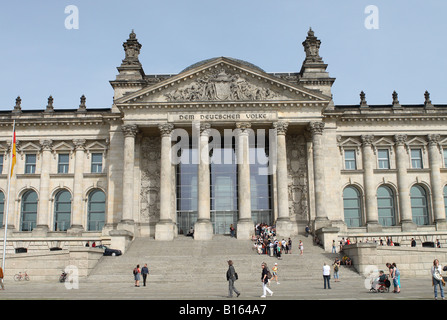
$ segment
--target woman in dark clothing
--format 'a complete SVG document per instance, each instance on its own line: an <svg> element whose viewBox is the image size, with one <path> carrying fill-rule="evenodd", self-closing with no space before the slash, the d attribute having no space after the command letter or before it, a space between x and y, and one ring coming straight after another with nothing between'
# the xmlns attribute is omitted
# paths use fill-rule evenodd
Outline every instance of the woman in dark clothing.
<svg viewBox="0 0 447 320"><path fill-rule="evenodd" d="M261 296L262 298L266 297L266 291L268 291L272 297L273 294L273 290L272 292L267 286L269 282L269 276L268 278L269 271L267 266L266 263L262 263L261 268L262 266L261 282L262 280L263 288L263 295Z"/></svg>
<svg viewBox="0 0 447 320"><path fill-rule="evenodd" d="M232 260L229 260L228 262L229 268L228 268L226 276L227 276L227 281L229 281L229 293L228 297L231 298L233 297L233 290L239 298L240 293L234 286L234 281L236 281L237 280L235 271Z"/></svg>

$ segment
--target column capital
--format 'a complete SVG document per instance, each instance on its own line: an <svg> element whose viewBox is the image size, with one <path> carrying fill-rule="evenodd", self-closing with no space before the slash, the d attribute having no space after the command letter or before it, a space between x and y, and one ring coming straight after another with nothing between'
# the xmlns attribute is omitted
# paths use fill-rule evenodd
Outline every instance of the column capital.
<svg viewBox="0 0 447 320"><path fill-rule="evenodd" d="M394 138L396 145L401 146L405 145L405 144L407 140L407 135L405 134L398 134L394 135Z"/></svg>
<svg viewBox="0 0 447 320"><path fill-rule="evenodd" d="M199 126L200 134L203 135L209 135L211 127L212 126L208 123L200 123L200 128Z"/></svg>
<svg viewBox="0 0 447 320"><path fill-rule="evenodd" d="M49 139L43 139L39 141L41 146L42 151L51 151L52 149L52 145L53 141Z"/></svg>
<svg viewBox="0 0 447 320"><path fill-rule="evenodd" d="M361 135L361 139L363 147L364 146L371 146L374 139L374 135Z"/></svg>
<svg viewBox="0 0 447 320"><path fill-rule="evenodd" d="M276 131L277 135L285 135L287 131L288 127L288 123L287 122L279 121L273 123L273 126Z"/></svg>
<svg viewBox="0 0 447 320"><path fill-rule="evenodd" d="M429 145L430 146L437 146L440 140L440 135L438 134L428 134L427 137Z"/></svg>
<svg viewBox="0 0 447 320"><path fill-rule="evenodd" d="M163 137L166 137L171 135L173 128L174 130L174 125L170 123L162 123L164 124L159 124L158 127L161 133L162 138Z"/></svg>
<svg viewBox="0 0 447 320"><path fill-rule="evenodd" d="M125 137L135 137L138 131L138 126L133 124L128 124L130 125L124 125L122 126L122 130L124 134Z"/></svg>
<svg viewBox="0 0 447 320"><path fill-rule="evenodd" d="M85 146L86 140L84 139L73 139L73 143L75 147L75 150L83 150Z"/></svg>
<svg viewBox="0 0 447 320"><path fill-rule="evenodd" d="M308 130L311 132L312 136L317 135L322 135L324 128L325 124L324 122L316 121L314 122L310 122L308 126Z"/></svg>
<svg viewBox="0 0 447 320"><path fill-rule="evenodd" d="M248 132L246 131L251 128L251 123L247 122L237 122L236 124L236 128L240 134Z"/></svg>

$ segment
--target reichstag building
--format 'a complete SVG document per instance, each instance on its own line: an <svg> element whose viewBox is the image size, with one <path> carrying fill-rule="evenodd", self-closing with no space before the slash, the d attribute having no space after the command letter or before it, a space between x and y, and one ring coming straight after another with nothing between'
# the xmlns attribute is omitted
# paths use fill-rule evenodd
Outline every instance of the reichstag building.
<svg viewBox="0 0 447 320"><path fill-rule="evenodd" d="M42 242L52 242L48 247L77 245L86 240L98 241L125 249L135 236L167 241L188 233L194 227L194 240L210 240L217 234L228 234L233 225L238 239L250 239L257 223L275 225L280 238L301 234L308 225L328 249L332 241L350 237L358 241L390 236L403 244L413 237L447 239L446 213L447 205L447 106L431 104L429 92L421 93L421 104L400 105L397 92L390 93L390 105L369 105L364 92L359 93L359 105L336 105L332 99L331 87L336 80L327 73L327 65L319 54L320 41L310 29L303 43L305 57L300 70L284 73L270 73L248 62L228 57L218 57L198 62L177 74L146 74L139 60L141 45L133 31L123 44L125 56L111 85L114 91L113 105L106 109L89 109L85 97L81 96L79 108L59 110L53 107L53 98L49 96L47 108L40 110L22 110L19 96L13 109L0 112L0 216L3 226L8 225L8 248L42 246ZM11 159L11 135L15 120L17 161L10 183L10 200L7 209L8 170Z"/></svg>

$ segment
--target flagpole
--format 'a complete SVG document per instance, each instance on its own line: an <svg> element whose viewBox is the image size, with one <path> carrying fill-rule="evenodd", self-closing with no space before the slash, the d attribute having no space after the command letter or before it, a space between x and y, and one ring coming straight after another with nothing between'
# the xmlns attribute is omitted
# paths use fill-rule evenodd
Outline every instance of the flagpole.
<svg viewBox="0 0 447 320"><path fill-rule="evenodd" d="M4 221L5 221L4 231L3 248L3 252L2 265L3 273L5 270L6 248L7 233L8 219L9 207L10 189L12 174L11 170L12 168L13 157L14 147L15 124L15 120L14 119L13 125L12 142L10 158L9 164L8 183L7 193L6 204L6 213Z"/></svg>

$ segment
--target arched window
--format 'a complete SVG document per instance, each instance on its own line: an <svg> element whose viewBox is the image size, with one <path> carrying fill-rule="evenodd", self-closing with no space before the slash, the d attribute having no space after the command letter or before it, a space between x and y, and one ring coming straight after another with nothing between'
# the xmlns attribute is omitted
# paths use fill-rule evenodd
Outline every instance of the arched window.
<svg viewBox="0 0 447 320"><path fill-rule="evenodd" d="M413 222L417 225L428 225L429 223L428 203L426 190L420 185L416 185L411 188L410 192L411 202L412 214L412 218Z"/></svg>
<svg viewBox="0 0 447 320"><path fill-rule="evenodd" d="M104 227L105 221L105 207L106 209L105 200L105 193L100 190L94 190L89 194L88 201L88 231L100 231Z"/></svg>
<svg viewBox="0 0 447 320"><path fill-rule="evenodd" d="M36 225L37 217L37 211L38 197L36 191L30 190L23 194L21 204L21 216L20 231L32 231Z"/></svg>
<svg viewBox="0 0 447 320"><path fill-rule="evenodd" d="M8 222L4 221L3 222L4 216L4 211L5 213L4 207L5 209L5 198L4 193L0 191L0 227L4 226Z"/></svg>
<svg viewBox="0 0 447 320"><path fill-rule="evenodd" d="M394 193L390 187L384 186L378 187L377 194L378 215L379 223L383 226L392 226L396 224L395 213L396 212L395 208Z"/></svg>
<svg viewBox="0 0 447 320"><path fill-rule="evenodd" d="M55 201L55 207L54 212L55 216L54 221L54 231L66 231L70 227L71 223L71 195L69 191L65 190L61 190L56 194Z"/></svg>
<svg viewBox="0 0 447 320"><path fill-rule="evenodd" d="M360 193L357 188L352 186L349 186L344 189L343 194L344 216L344 221L348 227L360 227L362 224L362 210L361 206L362 202L361 200Z"/></svg>

